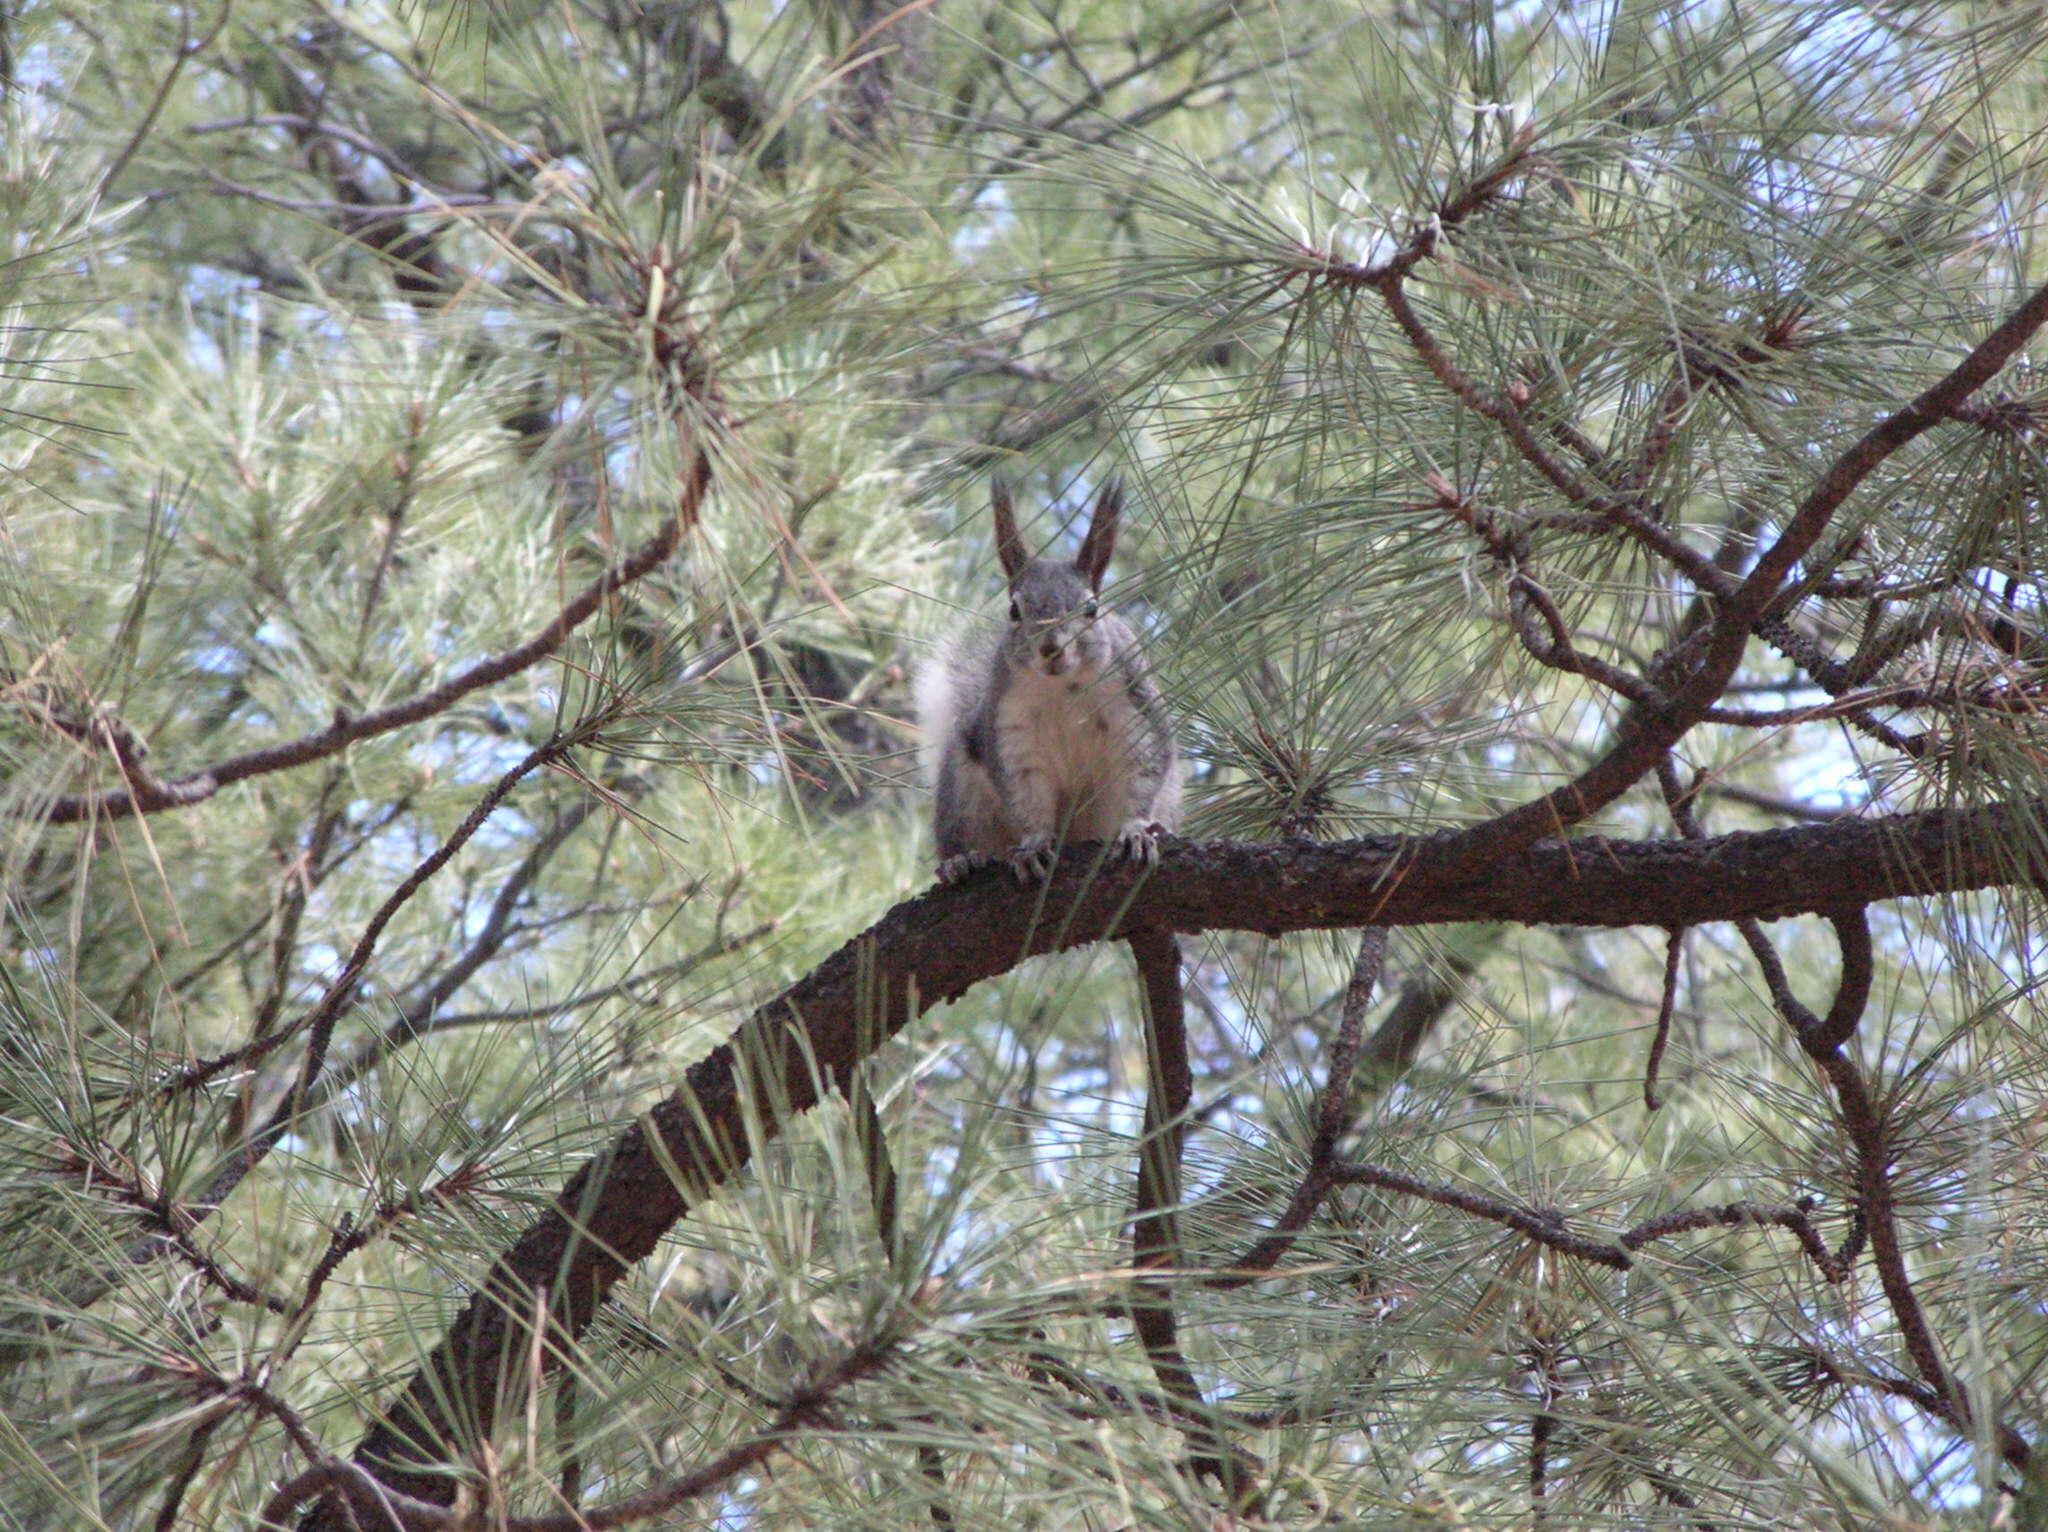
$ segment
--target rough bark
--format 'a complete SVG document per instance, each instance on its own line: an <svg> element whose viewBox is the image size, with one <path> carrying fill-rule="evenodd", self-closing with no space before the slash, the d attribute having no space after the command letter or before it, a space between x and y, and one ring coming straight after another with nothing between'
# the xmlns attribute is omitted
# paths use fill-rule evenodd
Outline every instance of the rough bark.
<svg viewBox="0 0 2048 1532"><path fill-rule="evenodd" d="M575 1174L551 1208L500 1259L402 1398L357 1448L356 1461L402 1492L445 1505L457 1486L442 1465L490 1430L513 1368L530 1354L533 1316L547 1314L558 1345L581 1333L611 1288L707 1190L734 1177L750 1158L749 1120L767 1134L847 1079L853 1065L920 1014L1033 956L1150 928L1268 932L1496 920L1545 925L1676 927L1847 911L1878 900L1976 890L2048 876L2042 804L2021 803L1799 826L1698 840L1617 841L1594 837L1540 842L1469 877L1432 874L1432 838L1375 837L1331 844L1167 841L1156 872L1096 867L1087 847L1065 854L1041 901L1022 897L1003 868L907 900L750 1018L732 1040L690 1070L684 1085ZM308 1512L303 1528L341 1528L336 1512L322 1504Z"/></svg>

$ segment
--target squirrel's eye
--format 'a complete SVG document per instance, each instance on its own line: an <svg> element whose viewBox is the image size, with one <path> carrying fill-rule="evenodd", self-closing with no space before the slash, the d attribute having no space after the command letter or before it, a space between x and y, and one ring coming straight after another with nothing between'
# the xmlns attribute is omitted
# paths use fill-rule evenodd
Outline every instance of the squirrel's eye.
<svg viewBox="0 0 2048 1532"><path fill-rule="evenodd" d="M1096 601L1090 600L1086 605L1084 609L1084 614L1086 618L1092 621L1098 616L1098 605Z"/></svg>
<svg viewBox="0 0 2048 1532"><path fill-rule="evenodd" d="M1014 600L1010 603L1009 610L1009 620L1013 623L1021 621L1021 614L1017 604Z"/></svg>

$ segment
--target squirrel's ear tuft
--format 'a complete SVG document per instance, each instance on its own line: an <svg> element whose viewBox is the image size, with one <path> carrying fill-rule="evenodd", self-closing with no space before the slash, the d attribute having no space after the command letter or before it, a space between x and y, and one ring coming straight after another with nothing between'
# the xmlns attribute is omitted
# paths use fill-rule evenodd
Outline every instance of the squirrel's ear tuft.
<svg viewBox="0 0 2048 1532"><path fill-rule="evenodd" d="M1013 581L1029 561L1017 529L1010 489L1006 481L998 477L991 480L991 496L998 556L1006 576Z"/></svg>
<svg viewBox="0 0 2048 1532"><path fill-rule="evenodd" d="M1076 566L1086 577L1092 589L1099 589L1114 548L1124 492L1122 479L1113 477L1104 486L1098 497L1088 530L1076 559Z"/></svg>

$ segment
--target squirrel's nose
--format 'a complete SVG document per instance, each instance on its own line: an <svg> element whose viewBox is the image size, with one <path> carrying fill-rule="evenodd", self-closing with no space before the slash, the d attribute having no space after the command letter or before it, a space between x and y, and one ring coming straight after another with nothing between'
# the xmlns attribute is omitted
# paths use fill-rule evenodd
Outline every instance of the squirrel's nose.
<svg viewBox="0 0 2048 1532"><path fill-rule="evenodd" d="M1041 640L1039 651L1042 657L1049 659L1053 658L1060 651L1060 646L1056 639L1049 636Z"/></svg>

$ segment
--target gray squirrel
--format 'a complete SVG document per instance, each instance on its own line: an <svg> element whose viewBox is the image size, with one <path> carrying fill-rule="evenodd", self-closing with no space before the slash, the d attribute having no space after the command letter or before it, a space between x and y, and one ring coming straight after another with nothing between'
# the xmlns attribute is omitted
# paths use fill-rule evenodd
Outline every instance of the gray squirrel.
<svg viewBox="0 0 2048 1532"><path fill-rule="evenodd" d="M992 487L997 551L1009 584L1008 621L974 624L954 635L916 677L916 708L924 733L924 767L934 789L938 879L948 884L991 862L1006 860L1020 881L1047 877L1064 842L1104 841L1109 856L1157 862L1159 836L1179 827L1182 775L1171 720L1132 627L1100 607L1099 590L1114 544L1122 498L1116 481L1104 486L1074 562L1027 558L1007 488L998 480ZM1132 1245L1138 1268L1178 1267L1181 1157L1191 1093L1178 943L1169 928L1140 925L1121 933L1138 967L1148 1079ZM1176 1350L1172 1308L1162 1301L1132 1302L1129 1314L1163 1384L1200 1403L1200 1395Z"/></svg>
<svg viewBox="0 0 2048 1532"><path fill-rule="evenodd" d="M916 711L924 733L923 766L934 792L938 879L948 884L993 861L1006 859L1020 881L1049 876L1060 844L1109 840L1112 856L1157 862L1157 837L1180 824L1182 774L1170 718L1133 628L1099 604L1100 585L1113 550L1122 500L1121 484L1109 482L1097 500L1086 535L1073 563L1026 557L1007 487L999 481L991 486L997 551L1010 588L1007 623L979 622L957 632L916 677Z"/></svg>

